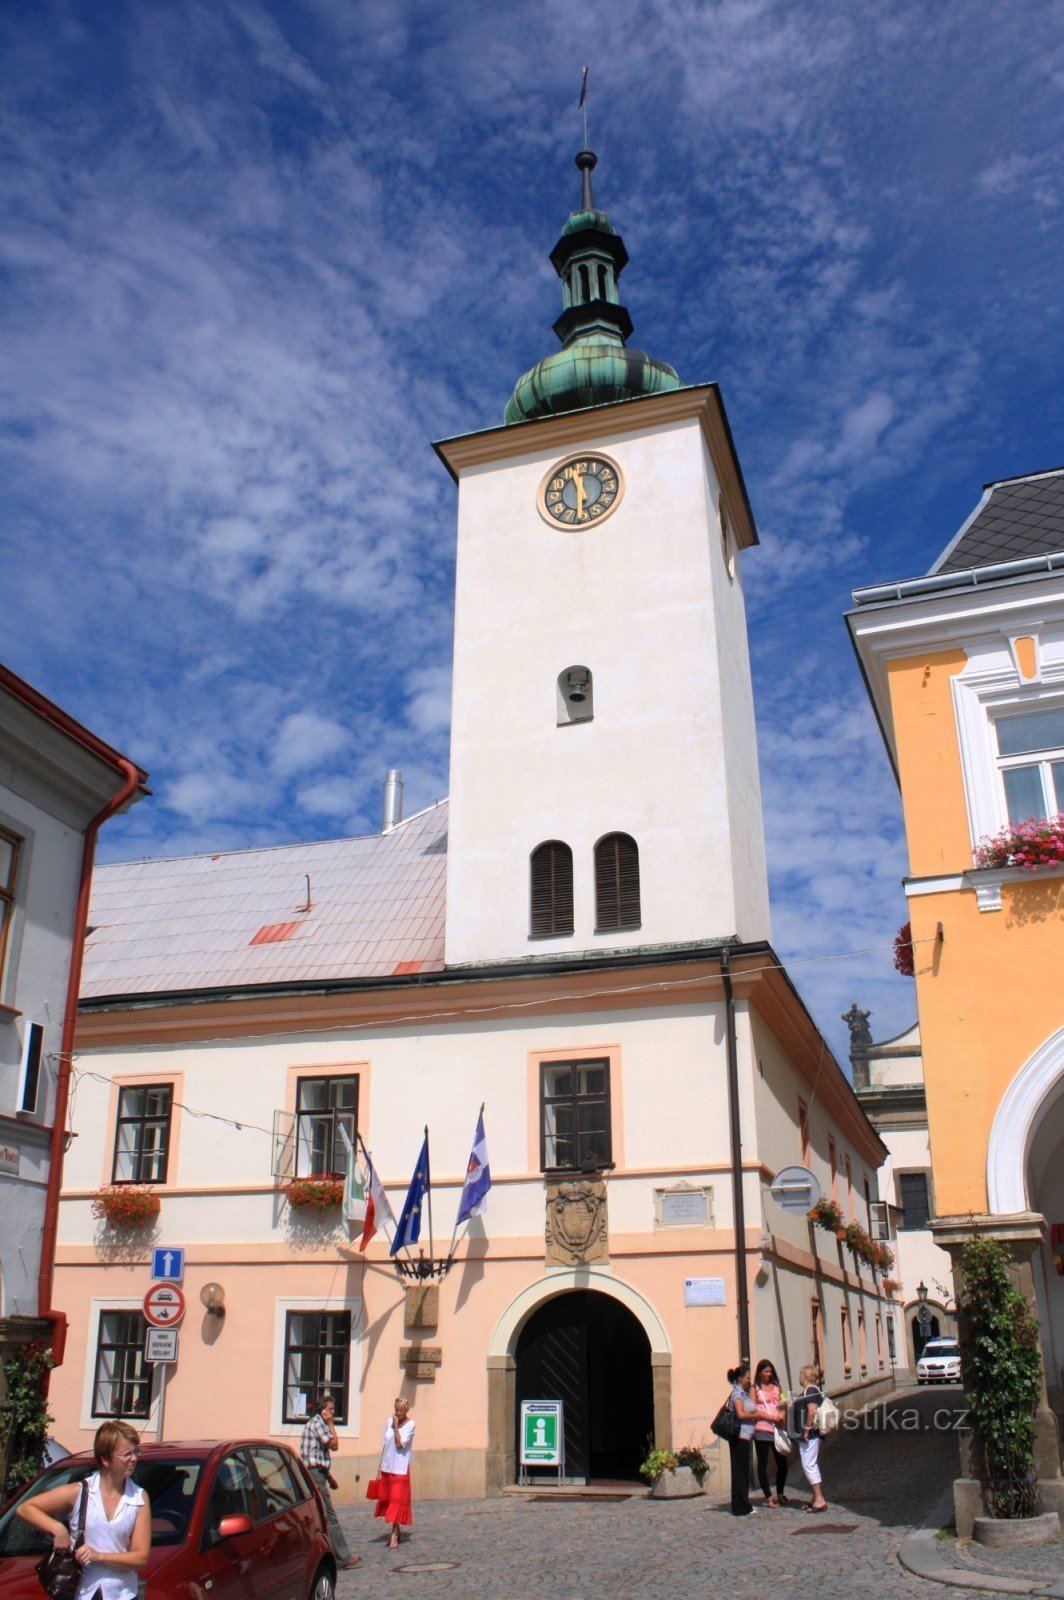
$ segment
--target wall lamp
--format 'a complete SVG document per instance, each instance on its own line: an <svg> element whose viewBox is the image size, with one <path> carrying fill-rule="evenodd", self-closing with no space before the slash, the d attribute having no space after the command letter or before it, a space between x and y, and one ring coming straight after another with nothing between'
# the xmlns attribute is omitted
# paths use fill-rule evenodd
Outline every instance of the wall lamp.
<svg viewBox="0 0 1064 1600"><path fill-rule="evenodd" d="M925 1283L921 1280L917 1288L917 1294L920 1305L925 1305L928 1299L929 1292Z"/></svg>
<svg viewBox="0 0 1064 1600"><path fill-rule="evenodd" d="M199 1298L208 1315L222 1318L226 1315L224 1287L215 1282L209 1282L201 1288Z"/></svg>

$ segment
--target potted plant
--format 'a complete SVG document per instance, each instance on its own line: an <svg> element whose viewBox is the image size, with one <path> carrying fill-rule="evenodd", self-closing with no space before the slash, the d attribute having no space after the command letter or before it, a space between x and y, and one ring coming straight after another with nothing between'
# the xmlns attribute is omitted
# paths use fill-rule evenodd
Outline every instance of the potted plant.
<svg viewBox="0 0 1064 1600"><path fill-rule="evenodd" d="M898 1281L887 1276L883 1281L883 1289L886 1294L891 1295L897 1292L900 1286Z"/></svg>
<svg viewBox="0 0 1064 1600"><path fill-rule="evenodd" d="M290 1206L303 1208L314 1213L323 1213L329 1210L339 1208L343 1201L344 1178L334 1173L290 1179L284 1186L284 1192Z"/></svg>
<svg viewBox="0 0 1064 1600"><path fill-rule="evenodd" d="M810 1212L808 1217L815 1225L838 1236L841 1229L843 1238L845 1234L841 1209L834 1201L822 1195Z"/></svg>
<svg viewBox="0 0 1064 1600"><path fill-rule="evenodd" d="M150 1186L139 1184L112 1184L93 1192L91 1208L95 1217L114 1229L131 1229L147 1227L155 1221L160 1213L161 1203L158 1194Z"/></svg>
<svg viewBox="0 0 1064 1600"><path fill-rule="evenodd" d="M1004 868L1015 867L1030 871L1053 867L1064 867L1064 812L1048 818L1032 818L1020 823L1008 825L996 834L982 838L975 852L976 866L983 868Z"/></svg>
<svg viewBox="0 0 1064 1600"><path fill-rule="evenodd" d="M677 1452L658 1448L651 1449L638 1472L651 1483L651 1496L655 1498L681 1498L697 1496L703 1492L703 1481L708 1470L708 1464L701 1450L694 1447L684 1447Z"/></svg>

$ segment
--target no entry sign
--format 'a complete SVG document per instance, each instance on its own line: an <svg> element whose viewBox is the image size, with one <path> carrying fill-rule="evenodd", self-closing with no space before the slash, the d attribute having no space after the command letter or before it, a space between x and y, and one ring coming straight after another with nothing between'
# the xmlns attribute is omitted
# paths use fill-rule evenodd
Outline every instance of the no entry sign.
<svg viewBox="0 0 1064 1600"><path fill-rule="evenodd" d="M143 1312L146 1320L151 1326L163 1328L173 1326L180 1322L185 1312L185 1300L183 1292L178 1285L171 1283L155 1283L148 1291L143 1300Z"/></svg>

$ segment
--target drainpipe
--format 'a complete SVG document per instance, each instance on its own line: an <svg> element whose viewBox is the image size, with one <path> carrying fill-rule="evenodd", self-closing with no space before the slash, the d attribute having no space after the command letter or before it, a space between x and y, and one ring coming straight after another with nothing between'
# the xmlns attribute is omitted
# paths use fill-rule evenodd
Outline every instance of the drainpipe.
<svg viewBox="0 0 1064 1600"><path fill-rule="evenodd" d="M720 969L725 1001L725 1009L729 1115L735 1242L735 1266L740 1360L750 1360L750 1328L744 1205L737 1049L734 1000L730 974L729 955L726 949L720 952Z"/></svg>
<svg viewBox="0 0 1064 1600"><path fill-rule="evenodd" d="M52 1308L52 1298L59 1201L66 1144L66 1125L73 1051L96 840L99 828L132 797L141 780L137 769L123 757L115 762L126 779L123 786L90 821L85 832L73 933L73 941L56 1086L38 1280L38 1316L53 1323L53 1356L57 1365L62 1363L67 1323L65 1314Z"/></svg>

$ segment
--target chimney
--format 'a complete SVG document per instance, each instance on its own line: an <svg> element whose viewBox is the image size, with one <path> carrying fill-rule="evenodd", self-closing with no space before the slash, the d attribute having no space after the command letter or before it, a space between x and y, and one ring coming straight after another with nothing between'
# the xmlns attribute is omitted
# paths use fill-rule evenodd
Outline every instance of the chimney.
<svg viewBox="0 0 1064 1600"><path fill-rule="evenodd" d="M402 819L402 801L403 785L401 773L398 769L388 769L383 788L382 823L382 835L390 832Z"/></svg>

